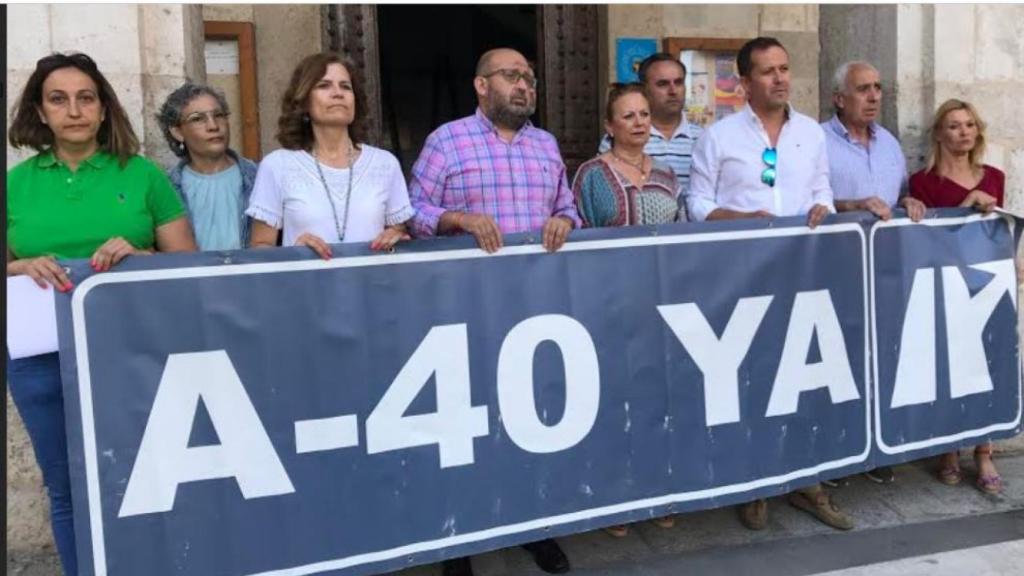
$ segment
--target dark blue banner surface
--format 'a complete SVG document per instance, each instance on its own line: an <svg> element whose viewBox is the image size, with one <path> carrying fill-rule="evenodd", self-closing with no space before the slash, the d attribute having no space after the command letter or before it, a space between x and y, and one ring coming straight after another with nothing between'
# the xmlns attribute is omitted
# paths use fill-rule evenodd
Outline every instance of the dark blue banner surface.
<svg viewBox="0 0 1024 576"><path fill-rule="evenodd" d="M340 246L326 263L297 248L128 259L116 272L93 275L86 265L73 266L77 288L58 310L82 574L217 574L232 575L367 574L673 512L714 507L781 493L813 482L1019 432L1021 416L1013 229L1010 220L953 212L919 226L841 216L812 231L793 219L577 232L561 251L548 255L530 235L512 236L498 255L486 255L466 239L411 243L392 254L372 254L362 247Z"/></svg>

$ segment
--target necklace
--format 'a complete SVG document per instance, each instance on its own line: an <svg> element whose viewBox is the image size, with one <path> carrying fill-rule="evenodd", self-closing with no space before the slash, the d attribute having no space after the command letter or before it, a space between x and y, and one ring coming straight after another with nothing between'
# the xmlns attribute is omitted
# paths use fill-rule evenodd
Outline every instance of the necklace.
<svg viewBox="0 0 1024 576"><path fill-rule="evenodd" d="M641 176L641 181L646 181L648 176L648 171L644 170L644 166L646 163L646 155L642 154L639 162L632 162L618 155L613 148L610 151L612 156L619 162L633 168L639 172Z"/></svg>
<svg viewBox="0 0 1024 576"><path fill-rule="evenodd" d="M348 162L349 176L345 198L345 208L344 219L340 225L339 224L336 206L325 178L314 148L312 153L319 177L332 209L332 212L337 234L340 242L342 243L347 226L347 221L354 176L354 162L353 147L351 142L348 151Z"/></svg>

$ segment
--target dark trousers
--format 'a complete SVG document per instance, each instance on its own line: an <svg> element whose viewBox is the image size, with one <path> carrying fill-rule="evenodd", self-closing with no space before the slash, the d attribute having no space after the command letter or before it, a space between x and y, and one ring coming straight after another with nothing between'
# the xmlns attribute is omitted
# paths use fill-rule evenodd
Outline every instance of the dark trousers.
<svg viewBox="0 0 1024 576"><path fill-rule="evenodd" d="M57 549L66 575L78 574L72 507L60 366L57 352L38 356L14 360L7 358L7 379L10 393L28 432L50 501L51 524Z"/></svg>

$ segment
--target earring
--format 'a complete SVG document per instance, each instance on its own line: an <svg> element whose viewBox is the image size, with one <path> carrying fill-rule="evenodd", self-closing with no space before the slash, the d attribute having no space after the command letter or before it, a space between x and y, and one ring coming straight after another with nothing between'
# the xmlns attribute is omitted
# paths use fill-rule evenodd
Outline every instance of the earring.
<svg viewBox="0 0 1024 576"><path fill-rule="evenodd" d="M310 118L308 114L304 113L302 119L303 123L309 124L308 123L310 122Z"/></svg>

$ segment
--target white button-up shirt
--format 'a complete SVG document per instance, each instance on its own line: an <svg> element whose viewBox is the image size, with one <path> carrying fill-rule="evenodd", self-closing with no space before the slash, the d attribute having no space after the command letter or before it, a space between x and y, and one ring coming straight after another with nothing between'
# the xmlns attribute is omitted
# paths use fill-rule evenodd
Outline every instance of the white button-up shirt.
<svg viewBox="0 0 1024 576"><path fill-rule="evenodd" d="M747 104L744 109L711 125L698 140L694 149L689 192L685 199L691 220L702 221L717 208L748 212L763 210L778 216L806 215L815 204L822 204L834 213L833 196L829 181L829 165L824 131L816 121L789 108L788 119L783 126L776 145L777 157L775 186L769 186L762 182L761 175L768 166L761 160L765 149L771 147L770 139L759 118Z"/></svg>

